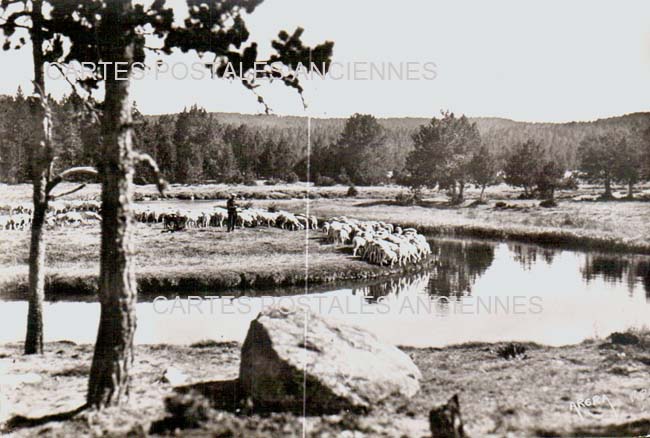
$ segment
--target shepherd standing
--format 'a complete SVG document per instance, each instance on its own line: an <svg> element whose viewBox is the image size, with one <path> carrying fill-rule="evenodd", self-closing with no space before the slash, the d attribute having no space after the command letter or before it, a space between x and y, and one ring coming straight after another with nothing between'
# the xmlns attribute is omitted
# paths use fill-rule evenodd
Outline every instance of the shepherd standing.
<svg viewBox="0 0 650 438"><path fill-rule="evenodd" d="M227 202L228 219L227 226L227 231L230 232L234 230L236 222L237 214L237 206L235 201L236 197L233 193L231 195Z"/></svg>

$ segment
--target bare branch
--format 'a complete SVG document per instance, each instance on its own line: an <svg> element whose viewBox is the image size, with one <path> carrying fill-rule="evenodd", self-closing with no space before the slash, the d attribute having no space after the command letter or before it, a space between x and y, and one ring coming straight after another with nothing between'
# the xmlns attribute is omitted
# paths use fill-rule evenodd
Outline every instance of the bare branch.
<svg viewBox="0 0 650 438"><path fill-rule="evenodd" d="M256 97L257 98L257 102L263 105L264 107L265 114L268 115L272 113L272 111L271 107L267 104L262 95L257 92L255 88L257 87L246 80L244 78L241 82L243 86L253 93Z"/></svg>
<svg viewBox="0 0 650 438"><path fill-rule="evenodd" d="M48 196L48 200L55 200L60 198L74 193L81 190L86 187L86 184L84 183L71 190L55 195Z"/></svg>
<svg viewBox="0 0 650 438"><path fill-rule="evenodd" d="M162 196L167 187L167 183L163 177L158 166L156 162L149 154L137 152L133 152L133 157L135 161L142 163L147 164L153 172L156 179L156 184L159 191Z"/></svg>
<svg viewBox="0 0 650 438"><path fill-rule="evenodd" d="M17 23L17 20L23 17L31 17L31 11L17 11L19 12L14 12L10 14L7 18L2 17L2 22L0 22L0 28L13 27L18 28L31 29L31 27ZM19 3L17 1L12 3Z"/></svg>
<svg viewBox="0 0 650 438"><path fill-rule="evenodd" d="M144 48L153 52L157 54L163 54L164 52L162 48L157 48L145 45Z"/></svg>
<svg viewBox="0 0 650 438"><path fill-rule="evenodd" d="M64 180L74 176L98 176L98 171L93 167L74 167L66 170L62 172L47 183L46 192L48 195L54 187Z"/></svg>
<svg viewBox="0 0 650 438"><path fill-rule="evenodd" d="M50 64L55 67L70 86L73 94L80 99L80 100L86 108L87 111L92 115L93 121L100 123L99 112L87 99L82 97L78 90L78 84L77 84L70 80L66 73L64 71L59 63Z"/></svg>

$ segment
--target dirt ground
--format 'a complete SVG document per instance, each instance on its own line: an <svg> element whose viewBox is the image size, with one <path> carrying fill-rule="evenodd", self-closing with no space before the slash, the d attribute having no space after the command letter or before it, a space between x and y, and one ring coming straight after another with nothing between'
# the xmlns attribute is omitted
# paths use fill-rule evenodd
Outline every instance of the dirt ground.
<svg viewBox="0 0 650 438"><path fill-rule="evenodd" d="M458 392L467 433L474 437L578 436L641 436L650 432L650 386L648 375L650 364L650 336L639 333L640 343L636 345L613 344L608 340L591 340L575 346L553 347L526 345L525 354L507 360L498 353L505 344L469 344L438 349L405 349L423 373L420 392L410 401L391 410L381 409L366 416L354 416L346 414L304 418L280 413L269 416L239 414L225 410L215 410L207 423L197 428L176 431L177 436L216 436L251 437L302 436L303 426L308 437L362 436L367 437L428 437L428 410ZM2 384L2 421L6 422L4 432L14 436L142 436L167 416L163 400L174 393L172 386L161 381L165 369L172 366L187 376L186 386L218 381L227 382L237 377L240 345L204 342L190 346L145 345L137 347L131 397L127 406L102 412L84 411L75 415L67 414L83 404L92 352L92 346L60 342L48 344L44 357L22 356L19 345L0 345L0 376ZM44 424L43 416L61 415ZM28 417L15 419L16 414Z"/></svg>

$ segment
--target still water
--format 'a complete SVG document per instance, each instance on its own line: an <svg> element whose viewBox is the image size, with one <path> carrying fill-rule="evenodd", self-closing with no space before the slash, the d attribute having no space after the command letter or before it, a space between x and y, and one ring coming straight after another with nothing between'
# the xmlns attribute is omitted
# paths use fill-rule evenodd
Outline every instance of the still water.
<svg viewBox="0 0 650 438"><path fill-rule="evenodd" d="M188 295L141 296L137 306L138 324L136 343L187 344L207 339L243 341L249 324L262 307L272 304L295 304L309 307L312 312L352 322L368 329L387 341L400 345L437 347L466 342L531 341L552 345L578 343L586 338L601 337L632 327L642 328L650 319L650 257L570 251L523 244L456 239L431 240L434 262L426 271L391 279L375 280L344 287L334 286L316 291L289 290L290 295L268 296L262 291L236 291L230 296L207 293ZM94 343L99 319L99 304L71 297L46 302L44 312L46 341L70 340L80 343ZM23 341L28 303L23 301L0 301L0 343Z"/></svg>

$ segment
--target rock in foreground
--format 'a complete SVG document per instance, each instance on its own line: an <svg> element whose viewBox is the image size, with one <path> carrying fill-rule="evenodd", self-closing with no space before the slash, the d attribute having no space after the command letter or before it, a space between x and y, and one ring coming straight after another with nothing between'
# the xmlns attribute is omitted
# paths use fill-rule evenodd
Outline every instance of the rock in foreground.
<svg viewBox="0 0 650 438"><path fill-rule="evenodd" d="M393 346L381 342L372 334L360 328L312 314L302 308L271 307L263 311L251 324L241 352L240 381L244 392L252 401L256 410L306 412L312 414L337 412L342 410L367 411L375 405L397 397L411 397L418 391L421 374L409 356Z"/></svg>

